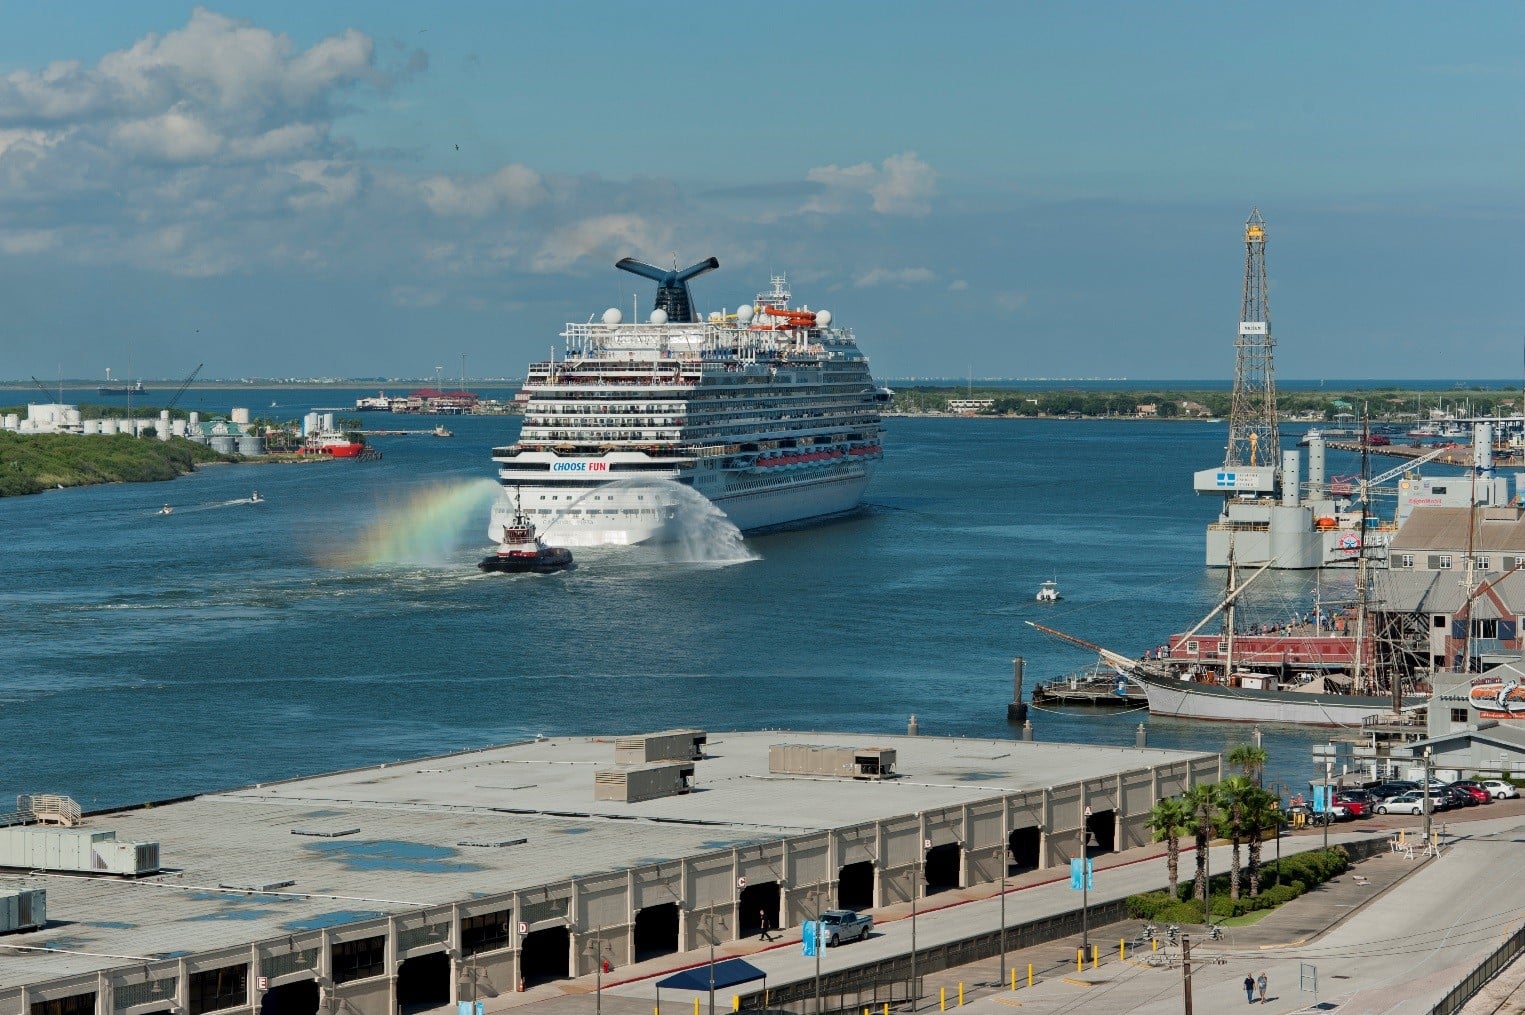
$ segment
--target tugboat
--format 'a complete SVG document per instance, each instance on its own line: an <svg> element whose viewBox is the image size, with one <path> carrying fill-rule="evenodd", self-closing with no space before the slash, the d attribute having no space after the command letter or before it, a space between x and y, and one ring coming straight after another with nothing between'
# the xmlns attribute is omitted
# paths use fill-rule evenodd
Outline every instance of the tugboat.
<svg viewBox="0 0 1525 1015"><path fill-rule="evenodd" d="M1054 603L1059 601L1061 597L1055 580L1046 580L1041 583L1039 591L1035 594L1035 601L1041 603Z"/></svg>
<svg viewBox="0 0 1525 1015"><path fill-rule="evenodd" d="M483 559L478 566L483 571L510 573L551 573L571 567L573 560L571 551L561 547L548 547L538 538L535 527L522 512L516 490L513 519L503 527L501 541L495 553Z"/></svg>
<svg viewBox="0 0 1525 1015"><path fill-rule="evenodd" d="M448 438L453 436L453 433L449 429L442 425L436 425L432 432L433 437Z"/></svg>

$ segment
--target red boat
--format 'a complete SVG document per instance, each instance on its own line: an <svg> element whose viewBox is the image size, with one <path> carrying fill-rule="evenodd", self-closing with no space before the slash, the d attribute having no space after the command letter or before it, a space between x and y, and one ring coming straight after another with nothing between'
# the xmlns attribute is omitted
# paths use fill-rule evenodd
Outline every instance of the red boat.
<svg viewBox="0 0 1525 1015"><path fill-rule="evenodd" d="M483 571L510 573L550 573L568 568L573 562L570 550L560 547L548 547L538 539L534 525L522 514L516 493L513 521L503 527L500 545L495 553L483 559L478 566Z"/></svg>
<svg viewBox="0 0 1525 1015"><path fill-rule="evenodd" d="M363 441L355 440L343 433L335 431L323 431L309 435L301 453L308 454L326 455L336 458L356 458L366 449Z"/></svg>

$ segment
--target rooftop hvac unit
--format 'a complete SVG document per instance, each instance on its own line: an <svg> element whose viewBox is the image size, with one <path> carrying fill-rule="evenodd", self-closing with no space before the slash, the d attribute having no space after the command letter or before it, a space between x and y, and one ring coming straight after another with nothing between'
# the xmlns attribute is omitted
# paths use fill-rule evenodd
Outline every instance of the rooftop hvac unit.
<svg viewBox="0 0 1525 1015"><path fill-rule="evenodd" d="M159 870L159 844L118 841L114 831L107 830L34 827L0 827L0 867L97 873L133 876L155 873Z"/></svg>
<svg viewBox="0 0 1525 1015"><path fill-rule="evenodd" d="M44 889L28 889L19 891L0 892L0 933L7 933L40 929L46 925L46 893Z"/></svg>
<svg viewBox="0 0 1525 1015"><path fill-rule="evenodd" d="M615 764L634 765L666 760L699 760L703 758L707 737L705 731L689 729L674 729L660 732L616 738L615 743Z"/></svg>
<svg viewBox="0 0 1525 1015"><path fill-rule="evenodd" d="M665 761L613 769L595 771L594 788L595 800L633 803L687 793L693 786L695 768L692 762L676 761Z"/></svg>
<svg viewBox="0 0 1525 1015"><path fill-rule="evenodd" d="M867 780L882 780L893 776L897 753L893 748L877 747L850 748L846 747L790 744L771 745L769 752L769 774L806 775Z"/></svg>

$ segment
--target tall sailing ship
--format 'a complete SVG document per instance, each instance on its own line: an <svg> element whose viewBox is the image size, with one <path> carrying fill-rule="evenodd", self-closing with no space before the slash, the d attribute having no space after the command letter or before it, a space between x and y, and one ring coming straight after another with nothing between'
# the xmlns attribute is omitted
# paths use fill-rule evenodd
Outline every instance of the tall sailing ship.
<svg viewBox="0 0 1525 1015"><path fill-rule="evenodd" d="M834 325L829 311L793 308L785 276L772 276L771 288L731 313L715 312L701 320L694 312L687 282L719 266L715 257L683 269L666 270L625 257L615 266L658 282L655 306L646 322L628 322L612 307L598 321L566 325L564 356L531 364L519 399L525 406L519 441L492 451L501 485L522 491L522 512L533 520L547 544L562 546L626 545L677 538L681 485L709 499L743 532L843 513L858 507L881 455L881 409L892 393L875 382L851 331ZM488 535L497 541L515 513L506 492L493 508Z"/></svg>

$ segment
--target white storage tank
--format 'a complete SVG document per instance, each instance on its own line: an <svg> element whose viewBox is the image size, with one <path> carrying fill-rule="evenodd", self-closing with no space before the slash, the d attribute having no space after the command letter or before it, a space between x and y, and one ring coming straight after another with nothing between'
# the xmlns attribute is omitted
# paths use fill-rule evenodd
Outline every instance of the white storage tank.
<svg viewBox="0 0 1525 1015"><path fill-rule="evenodd" d="M172 435L170 415L169 410L161 410L157 430L157 435L160 440L168 441Z"/></svg>
<svg viewBox="0 0 1525 1015"><path fill-rule="evenodd" d="M248 435L241 435L237 440L238 454L245 456L263 456L265 452L265 440L264 436Z"/></svg>
<svg viewBox="0 0 1525 1015"><path fill-rule="evenodd" d="M65 420L69 425L77 427L81 424L81 414L79 408L71 407L64 412Z"/></svg>
<svg viewBox="0 0 1525 1015"><path fill-rule="evenodd" d="M320 429L321 421L320 415L314 412L309 412L303 418L303 435L306 436L315 433Z"/></svg>
<svg viewBox="0 0 1525 1015"><path fill-rule="evenodd" d="M90 435L99 435L101 432L101 421L96 419L82 421L83 434Z"/></svg>
<svg viewBox="0 0 1525 1015"><path fill-rule="evenodd" d="M238 438L227 434L214 434L209 441L213 450L221 454L233 455L238 453Z"/></svg>
<svg viewBox="0 0 1525 1015"><path fill-rule="evenodd" d="M235 407L231 409L231 419L234 423L246 426L250 423L250 410L246 407Z"/></svg>
<svg viewBox="0 0 1525 1015"><path fill-rule="evenodd" d="M174 436L181 437L185 437L187 432L185 420L176 419L171 421L171 431Z"/></svg>
<svg viewBox="0 0 1525 1015"><path fill-rule="evenodd" d="M188 423L190 429L199 429L200 421L200 415L198 411L191 411L188 415L189 418Z"/></svg>
<svg viewBox="0 0 1525 1015"><path fill-rule="evenodd" d="M11 431L19 430L20 426L20 417L18 413L5 414L4 421L4 428Z"/></svg>
<svg viewBox="0 0 1525 1015"><path fill-rule="evenodd" d="M335 414L331 412L321 414L321 428L325 431L333 431L335 428Z"/></svg>
<svg viewBox="0 0 1525 1015"><path fill-rule="evenodd" d="M115 419L103 419L99 421L99 433L106 435L113 435L119 433L119 428Z"/></svg>

